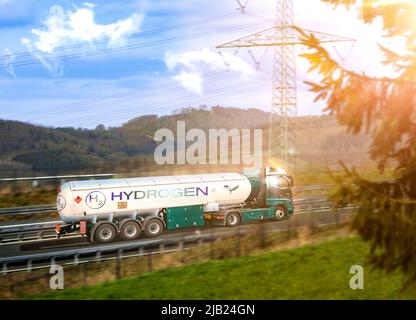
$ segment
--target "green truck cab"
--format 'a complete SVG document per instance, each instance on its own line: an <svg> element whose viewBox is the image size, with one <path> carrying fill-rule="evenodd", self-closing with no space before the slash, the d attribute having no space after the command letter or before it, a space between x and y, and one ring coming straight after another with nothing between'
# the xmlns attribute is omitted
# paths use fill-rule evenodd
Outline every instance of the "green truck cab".
<svg viewBox="0 0 416 320"><path fill-rule="evenodd" d="M294 214L292 187L294 186L293 178L281 169L267 167L264 169L253 170L242 172L250 182L251 186L251 193L247 200L240 207L226 208L214 213L204 214L205 221L211 224L218 224L230 226L235 226L241 223L262 220L276 220L278 221L285 220Z"/></svg>

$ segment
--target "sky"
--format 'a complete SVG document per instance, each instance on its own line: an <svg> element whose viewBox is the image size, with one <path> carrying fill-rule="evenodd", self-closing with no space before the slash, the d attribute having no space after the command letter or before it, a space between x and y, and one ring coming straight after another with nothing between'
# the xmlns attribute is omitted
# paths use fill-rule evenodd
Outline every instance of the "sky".
<svg viewBox="0 0 416 320"><path fill-rule="evenodd" d="M217 45L272 27L274 19L276 0L239 0L247 6L243 14L236 0L89 0L92 2L55 0L0 0L0 118L23 121L46 126L94 128L100 124L110 127L118 126L137 116L148 114L171 114L182 108L220 105L230 107L270 110L272 79L272 49L256 48L251 50L243 49L216 49ZM343 8L336 9L318 0L295 0L295 24L306 29L352 38L357 41L327 45L332 55L350 69L376 76L389 71L380 67L381 56L376 43L396 47L396 43L382 37L381 24L364 25L359 18L359 12L355 7L348 11ZM308 66L305 60L297 57L298 115L321 115L325 104L312 102L314 97L303 82L317 80L316 75L307 73ZM306 51L301 47L296 47L297 54ZM253 57L261 62L257 69Z"/></svg>

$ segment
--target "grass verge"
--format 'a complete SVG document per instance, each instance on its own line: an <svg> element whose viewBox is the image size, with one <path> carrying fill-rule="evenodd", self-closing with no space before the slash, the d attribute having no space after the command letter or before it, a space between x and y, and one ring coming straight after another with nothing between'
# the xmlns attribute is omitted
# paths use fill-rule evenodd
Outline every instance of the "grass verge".
<svg viewBox="0 0 416 320"><path fill-rule="evenodd" d="M356 237L348 237L304 246L299 248L282 250L277 252L267 252L245 257L216 260L141 274L141 275L96 285L31 296L26 298L33 299L197 299L415 299L416 296L412 288L402 292L403 275L397 272L388 275L367 265L365 259L368 249L367 245ZM364 290L350 290L349 283L352 276L349 272L351 265L360 265L364 267Z"/></svg>

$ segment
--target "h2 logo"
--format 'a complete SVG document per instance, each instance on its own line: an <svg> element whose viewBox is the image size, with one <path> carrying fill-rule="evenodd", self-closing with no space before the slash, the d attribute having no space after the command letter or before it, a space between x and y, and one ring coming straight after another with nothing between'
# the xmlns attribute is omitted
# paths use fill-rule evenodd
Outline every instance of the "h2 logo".
<svg viewBox="0 0 416 320"><path fill-rule="evenodd" d="M102 192L98 191L94 191L90 193L89 193L86 198L85 201L88 207L92 209L97 209L101 208L104 205L106 201L106 197L105 196Z"/></svg>

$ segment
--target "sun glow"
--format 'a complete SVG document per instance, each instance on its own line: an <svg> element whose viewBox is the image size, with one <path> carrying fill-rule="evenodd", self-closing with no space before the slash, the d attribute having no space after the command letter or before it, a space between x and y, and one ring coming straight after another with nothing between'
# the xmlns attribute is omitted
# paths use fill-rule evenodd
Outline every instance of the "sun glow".
<svg viewBox="0 0 416 320"><path fill-rule="evenodd" d="M403 4L412 4L416 5L416 0L368 0L364 1L364 3L365 6L382 5L386 5Z"/></svg>

